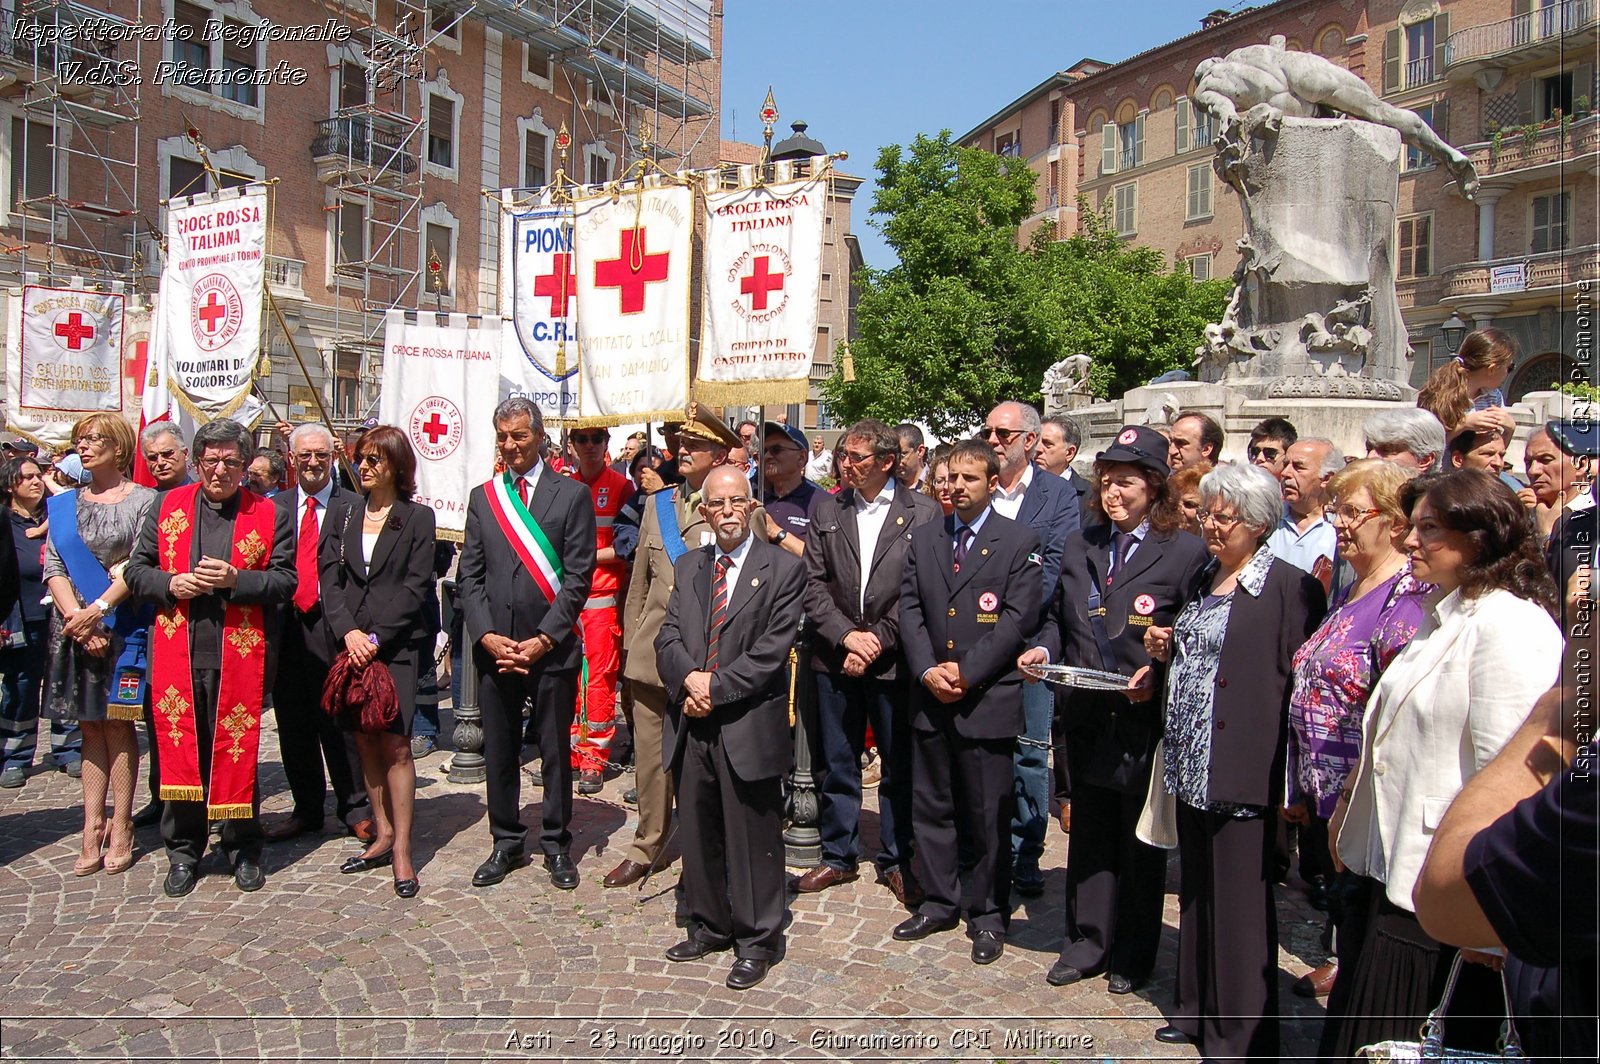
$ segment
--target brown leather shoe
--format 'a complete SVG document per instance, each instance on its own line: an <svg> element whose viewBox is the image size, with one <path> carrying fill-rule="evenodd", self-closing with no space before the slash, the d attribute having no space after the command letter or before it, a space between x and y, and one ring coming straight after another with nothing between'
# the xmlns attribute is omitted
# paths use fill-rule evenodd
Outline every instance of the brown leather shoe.
<svg viewBox="0 0 1600 1064"><path fill-rule="evenodd" d="M605 888L618 888L630 886L638 882L646 876L649 870L649 865L625 859L603 878L602 883Z"/></svg>
<svg viewBox="0 0 1600 1064"><path fill-rule="evenodd" d="M879 880L889 888L900 903L910 909L916 909L925 899L925 893L909 870L894 868L882 874Z"/></svg>
<svg viewBox="0 0 1600 1064"><path fill-rule="evenodd" d="M295 816L291 816L262 831L264 836L269 841L276 842L290 840L318 829Z"/></svg>
<svg viewBox="0 0 1600 1064"><path fill-rule="evenodd" d="M799 877L796 883L796 888L799 893L811 893L820 892L833 886L859 879L859 874L856 870L843 871L825 864L821 864Z"/></svg>
<svg viewBox="0 0 1600 1064"><path fill-rule="evenodd" d="M1330 994L1338 973L1337 961L1330 960L1298 979L1293 987L1294 994L1308 998L1325 998Z"/></svg>
<svg viewBox="0 0 1600 1064"><path fill-rule="evenodd" d="M350 834L359 841L365 843L370 843L376 840L376 825L374 819L368 818L359 821L350 826Z"/></svg>

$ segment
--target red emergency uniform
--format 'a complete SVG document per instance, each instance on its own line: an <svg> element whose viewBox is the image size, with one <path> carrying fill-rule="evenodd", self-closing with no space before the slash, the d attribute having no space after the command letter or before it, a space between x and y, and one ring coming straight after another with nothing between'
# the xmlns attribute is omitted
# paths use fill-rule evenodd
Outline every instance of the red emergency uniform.
<svg viewBox="0 0 1600 1064"><path fill-rule="evenodd" d="M621 635L618 603L627 570L627 562L617 559L595 564L590 592L580 619L588 681L579 687L577 710L571 733L573 769L580 771L604 772L615 732L615 701L620 662ZM607 465L592 482L584 479L581 469L574 469L574 479L590 486L596 520L597 551L613 546L615 519L632 493L631 480Z"/></svg>

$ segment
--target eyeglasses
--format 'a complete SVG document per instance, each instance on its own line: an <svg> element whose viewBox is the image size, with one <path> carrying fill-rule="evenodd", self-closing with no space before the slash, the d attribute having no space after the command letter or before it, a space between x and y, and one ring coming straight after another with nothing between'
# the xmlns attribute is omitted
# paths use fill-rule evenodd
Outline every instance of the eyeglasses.
<svg viewBox="0 0 1600 1064"><path fill-rule="evenodd" d="M1210 523L1225 533L1231 530L1243 520L1239 514L1222 514L1202 509L1196 513L1197 521L1203 525Z"/></svg>
<svg viewBox="0 0 1600 1064"><path fill-rule="evenodd" d="M798 454L803 453L800 448L779 446L766 447L763 451L763 456L769 459L780 458L786 453L794 453Z"/></svg>
<svg viewBox="0 0 1600 1064"><path fill-rule="evenodd" d="M362 467L371 466L375 468L384 463L384 457L378 454L372 452L368 452L358 457L357 461L357 465Z"/></svg>
<svg viewBox="0 0 1600 1064"><path fill-rule="evenodd" d="M112 438L108 435L97 433L85 433L75 438L73 442L75 446L91 445L96 446L103 445L112 442Z"/></svg>
<svg viewBox="0 0 1600 1064"><path fill-rule="evenodd" d="M231 457L227 458L217 457L202 457L196 462L199 467L206 470L215 470L221 468L229 472L237 472L245 468L245 463L240 459Z"/></svg>
<svg viewBox="0 0 1600 1064"><path fill-rule="evenodd" d="M608 438L606 433L595 433L591 434L583 433L573 433L569 437L573 443L584 446L602 444L606 442Z"/></svg>
<svg viewBox="0 0 1600 1064"><path fill-rule="evenodd" d="M303 451L294 453L294 460L299 463L320 462L325 462L331 460L332 456L332 451Z"/></svg>
<svg viewBox="0 0 1600 1064"><path fill-rule="evenodd" d="M725 510L740 512L748 509L753 500L747 496L714 499L706 498L701 501L707 511L718 512Z"/></svg>
<svg viewBox="0 0 1600 1064"><path fill-rule="evenodd" d="M1327 521L1353 527L1374 516L1380 515L1382 511L1375 508L1358 509L1347 505L1339 507L1326 507L1323 512L1324 517Z"/></svg>
<svg viewBox="0 0 1600 1064"><path fill-rule="evenodd" d="M987 440L998 436L1001 443L1007 444L1015 438L1024 434L1026 430L986 426L977 432L978 437Z"/></svg>
<svg viewBox="0 0 1600 1064"><path fill-rule="evenodd" d="M857 465L869 462L878 457L875 453L867 453L863 454L846 451L843 451L838 453L842 460L854 465Z"/></svg>
<svg viewBox="0 0 1600 1064"><path fill-rule="evenodd" d="M1247 448L1248 457L1253 460L1259 457L1271 461L1275 461L1284 453L1281 448L1264 446L1256 446L1252 445Z"/></svg>
<svg viewBox="0 0 1600 1064"><path fill-rule="evenodd" d="M145 459L147 463L155 463L159 461L170 461L176 458L180 452L176 449L156 452L146 452Z"/></svg>

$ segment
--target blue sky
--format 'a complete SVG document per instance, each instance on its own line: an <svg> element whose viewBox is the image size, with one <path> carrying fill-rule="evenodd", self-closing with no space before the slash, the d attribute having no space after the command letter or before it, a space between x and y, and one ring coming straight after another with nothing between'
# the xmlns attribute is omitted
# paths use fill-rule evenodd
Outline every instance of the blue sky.
<svg viewBox="0 0 1600 1064"><path fill-rule="evenodd" d="M851 153L843 168L867 179L856 199L853 223L869 265L891 266L894 256L868 222L876 158L882 145L908 142L919 132L936 133L946 126L959 135L1052 74L1086 57L1115 62L1198 29L1201 17L1215 9L1236 7L1236 0L1055 0L985 0L980 4L950 0L809 0L794 4L763 0L725 0L722 136L749 142L762 140L757 113L770 83L782 116L774 140L788 134L788 122L801 118L810 124L809 133L831 150Z"/></svg>

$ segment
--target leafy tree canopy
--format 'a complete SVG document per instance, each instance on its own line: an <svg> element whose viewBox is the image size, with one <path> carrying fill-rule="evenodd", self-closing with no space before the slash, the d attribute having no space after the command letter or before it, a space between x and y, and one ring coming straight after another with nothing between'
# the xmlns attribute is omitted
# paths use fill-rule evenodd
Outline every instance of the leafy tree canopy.
<svg viewBox="0 0 1600 1064"><path fill-rule="evenodd" d="M948 129L935 138L919 134L907 154L898 144L882 149L871 215L900 259L890 270L865 268L856 276L858 337L851 343L855 380L845 382L841 366L823 388L831 410L843 422L873 415L889 422L922 420L943 437L960 433L1005 398L1038 402L1044 369L1070 354L1087 353L1095 360L1090 382L1097 397L1115 396L1168 370L1189 364L1205 323L1219 319L1229 290L1225 281L1193 282L1186 270L1168 269L1159 251L1124 245L1106 218L1079 202L1084 232L1058 242L1048 223L1020 247L1017 233L1034 211L1036 175L1023 161L953 144Z"/></svg>

